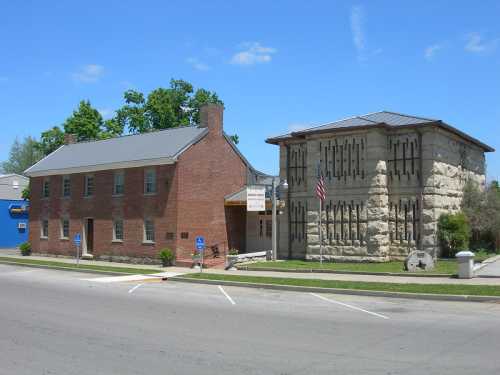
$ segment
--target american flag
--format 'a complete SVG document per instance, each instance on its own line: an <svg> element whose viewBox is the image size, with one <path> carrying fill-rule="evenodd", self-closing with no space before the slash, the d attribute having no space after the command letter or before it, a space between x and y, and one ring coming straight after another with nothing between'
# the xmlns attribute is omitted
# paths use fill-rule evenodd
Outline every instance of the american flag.
<svg viewBox="0 0 500 375"><path fill-rule="evenodd" d="M322 201L320 202L324 202L326 198L326 187L323 174L321 170L321 167L319 162L318 164L318 178L316 188L316 193L317 197Z"/></svg>

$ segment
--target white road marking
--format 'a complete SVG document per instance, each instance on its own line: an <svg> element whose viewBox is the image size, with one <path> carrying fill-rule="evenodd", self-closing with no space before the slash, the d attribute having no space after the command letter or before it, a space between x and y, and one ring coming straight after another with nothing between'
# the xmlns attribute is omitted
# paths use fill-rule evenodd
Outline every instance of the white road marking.
<svg viewBox="0 0 500 375"><path fill-rule="evenodd" d="M114 276L102 277L87 279L81 279L85 281L90 281L102 283L124 282L131 281L140 281L150 279L167 278L176 276L181 275L181 273L167 272L160 273L146 275L138 274L134 275Z"/></svg>
<svg viewBox="0 0 500 375"><path fill-rule="evenodd" d="M223 286L218 286L219 290L223 293L233 306L234 305L237 304L234 301L226 292L222 287Z"/></svg>
<svg viewBox="0 0 500 375"><path fill-rule="evenodd" d="M135 286L128 291L129 294L133 293L133 292L141 286L144 284L139 284Z"/></svg>
<svg viewBox="0 0 500 375"><path fill-rule="evenodd" d="M323 300L331 303L336 304L366 313L375 316L385 319L390 319L387 316L373 312L351 305L341 302L331 299L329 299L323 296L319 295L315 293L309 293L312 295Z"/></svg>

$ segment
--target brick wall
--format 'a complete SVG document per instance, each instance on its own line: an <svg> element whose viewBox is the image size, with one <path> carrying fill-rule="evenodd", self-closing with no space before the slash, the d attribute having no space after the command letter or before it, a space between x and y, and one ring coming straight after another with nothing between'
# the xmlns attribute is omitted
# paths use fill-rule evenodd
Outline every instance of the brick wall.
<svg viewBox="0 0 500 375"><path fill-rule="evenodd" d="M201 113L202 124L209 129L209 134L182 153L175 165L156 166L157 180L157 193L153 195L144 195L144 167L125 169L125 193L119 197L113 196L113 170L94 172L95 188L93 197L84 197L84 174L71 174L71 198L62 198L62 176L50 176L50 198L41 199L44 177L31 178L32 192L30 215L30 241L35 252L74 256L75 248L72 239L76 232L83 233L84 218L94 218L94 257L103 259L124 260L128 257L137 258L144 262L156 257L160 249L169 246L181 258L188 258L193 251L195 236L205 236L207 245L220 244L221 251L228 246L228 219L223 197L242 188L246 183L247 169L245 164L221 133L222 125L222 106L208 106ZM155 244L143 244L143 222L145 218L153 218L155 222ZM122 218L124 225L124 239L122 243L113 242L113 218ZM69 240L61 240L60 235L60 220L64 217L70 218L70 231ZM40 239L40 223L43 217L49 220L49 239ZM243 214L233 218L237 226L242 226ZM173 233L172 239L167 239L167 233ZM182 238L182 233L188 233L188 238Z"/></svg>
<svg viewBox="0 0 500 375"><path fill-rule="evenodd" d="M32 195L30 211L30 240L35 252L74 256L75 248L71 238L77 233L83 233L84 218L94 218L94 256L98 258L104 256L150 258L156 257L159 250L167 246L175 249L175 239L167 240L166 232L176 233L176 196L175 165L155 166L157 177L157 193L145 196L143 179L145 168L132 168L124 170L125 182L125 193L120 196L113 196L113 181L114 171L104 171L94 172L95 190L92 197L84 197L84 182L85 174L71 174L71 197L62 197L62 176L50 176L50 198L41 199L44 177L32 178ZM153 218L155 223L155 244L143 244L143 222L145 218ZM124 225L124 242L113 242L113 218L122 218ZM69 240L61 240L60 235L60 220L65 217L70 220L70 233ZM49 219L49 239L40 239L40 223L43 218Z"/></svg>
<svg viewBox="0 0 500 375"><path fill-rule="evenodd" d="M194 238L200 235L205 237L207 245L219 244L221 250L228 247L228 234L226 228L227 219L224 204L224 197L241 189L246 183L247 167L220 132L222 124L222 107L216 106L209 106L206 113L202 112L202 125L209 127L209 134L182 154L179 158L177 171L179 179L179 183L177 199L178 209L178 233L187 232L190 236L186 239L182 239L179 234L177 241L178 254L182 257L189 257L194 249Z"/></svg>

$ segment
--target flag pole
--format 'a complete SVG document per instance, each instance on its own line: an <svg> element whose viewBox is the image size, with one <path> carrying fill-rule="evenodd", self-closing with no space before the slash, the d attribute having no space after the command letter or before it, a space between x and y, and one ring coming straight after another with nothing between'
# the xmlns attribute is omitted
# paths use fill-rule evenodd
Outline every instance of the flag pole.
<svg viewBox="0 0 500 375"><path fill-rule="evenodd" d="M322 201L323 200L319 199L319 237L320 255L320 263L321 267L323 263L323 256L322 237Z"/></svg>

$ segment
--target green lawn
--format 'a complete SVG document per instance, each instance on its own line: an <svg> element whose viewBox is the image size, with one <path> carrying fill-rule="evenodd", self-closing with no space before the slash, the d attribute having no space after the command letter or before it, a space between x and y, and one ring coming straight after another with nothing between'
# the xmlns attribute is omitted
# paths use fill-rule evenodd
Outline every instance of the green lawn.
<svg viewBox="0 0 500 375"><path fill-rule="evenodd" d="M259 262L243 265L253 268L260 268L262 269L277 268L285 270L289 269L306 270L322 270L344 271L398 273L404 273L404 266L402 261L395 261L380 263L349 263L323 262L323 266L317 261L289 260L287 261L281 261ZM454 260L439 260L433 271L423 271L418 273L431 274L447 274L452 275L457 273L457 262Z"/></svg>
<svg viewBox="0 0 500 375"><path fill-rule="evenodd" d="M500 296L500 286L470 285L440 284L408 284L394 283L372 282L341 281L333 280L304 279L294 278L267 277L253 276L227 275L219 274L197 273L182 276L182 277L197 279L223 281L231 281L255 283L279 285L284 285L314 287L344 289L397 292L412 293L439 294L464 295L487 296Z"/></svg>
<svg viewBox="0 0 500 375"><path fill-rule="evenodd" d="M149 274L161 272L159 269L137 268L119 267L98 265L86 264L82 264L82 263L78 266L75 264L54 261L38 260L26 258L22 258L0 257L0 261L5 261L22 264L34 265L49 266L62 268L75 269L80 269L100 271L113 272L117 272L127 274Z"/></svg>

